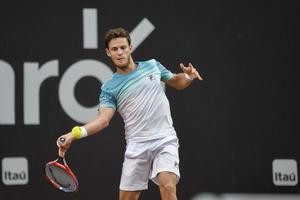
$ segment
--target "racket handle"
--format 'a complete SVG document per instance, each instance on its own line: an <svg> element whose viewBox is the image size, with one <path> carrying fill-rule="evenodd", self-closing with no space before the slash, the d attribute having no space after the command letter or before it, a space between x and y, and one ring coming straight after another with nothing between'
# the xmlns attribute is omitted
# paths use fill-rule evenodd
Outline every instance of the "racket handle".
<svg viewBox="0 0 300 200"><path fill-rule="evenodd" d="M58 152L59 157L64 158L65 156L65 151L64 151L60 148L59 147Z"/></svg>
<svg viewBox="0 0 300 200"><path fill-rule="evenodd" d="M64 157L58 156L58 162L62 164L64 164Z"/></svg>

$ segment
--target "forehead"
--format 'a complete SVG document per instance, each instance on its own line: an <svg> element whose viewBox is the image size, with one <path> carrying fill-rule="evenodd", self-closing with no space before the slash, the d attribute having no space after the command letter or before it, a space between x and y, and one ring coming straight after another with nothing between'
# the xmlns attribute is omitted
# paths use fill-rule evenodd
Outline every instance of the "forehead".
<svg viewBox="0 0 300 200"><path fill-rule="evenodd" d="M128 43L127 38L123 37L117 37L119 38L114 38L111 40L110 41L108 44L108 46L109 48L122 46L124 45L128 45Z"/></svg>

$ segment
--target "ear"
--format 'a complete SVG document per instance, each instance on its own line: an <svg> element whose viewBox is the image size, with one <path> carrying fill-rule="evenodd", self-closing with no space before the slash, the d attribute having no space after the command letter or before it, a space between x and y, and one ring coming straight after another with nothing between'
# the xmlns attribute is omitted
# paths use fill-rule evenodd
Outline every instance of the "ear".
<svg viewBox="0 0 300 200"><path fill-rule="evenodd" d="M111 55L108 48L106 48L106 53L108 57L111 57Z"/></svg>
<svg viewBox="0 0 300 200"><path fill-rule="evenodd" d="M133 48L131 44L129 47L130 51L131 54L133 52Z"/></svg>

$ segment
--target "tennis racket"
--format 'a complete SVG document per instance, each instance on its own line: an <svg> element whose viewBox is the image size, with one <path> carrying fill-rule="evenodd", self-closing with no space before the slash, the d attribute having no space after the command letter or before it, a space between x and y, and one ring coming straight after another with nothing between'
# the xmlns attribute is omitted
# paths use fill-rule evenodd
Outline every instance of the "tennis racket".
<svg viewBox="0 0 300 200"><path fill-rule="evenodd" d="M45 167L45 175L48 181L56 188L65 192L77 192L79 187L78 182L78 181L75 175L67 164L65 158L61 156L59 156L56 160L48 162ZM58 142L64 143L65 139L66 138L61 137Z"/></svg>

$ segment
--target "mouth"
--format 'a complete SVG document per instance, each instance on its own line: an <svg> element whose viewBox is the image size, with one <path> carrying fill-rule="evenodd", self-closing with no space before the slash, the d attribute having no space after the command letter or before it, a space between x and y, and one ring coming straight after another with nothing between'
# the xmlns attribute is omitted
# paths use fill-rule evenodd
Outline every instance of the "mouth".
<svg viewBox="0 0 300 200"><path fill-rule="evenodd" d="M126 64L126 59L123 57L119 58L116 58L115 63L115 64L119 66L124 66L122 65Z"/></svg>
<svg viewBox="0 0 300 200"><path fill-rule="evenodd" d="M124 58L117 58L116 61L121 64L122 64L127 60Z"/></svg>

